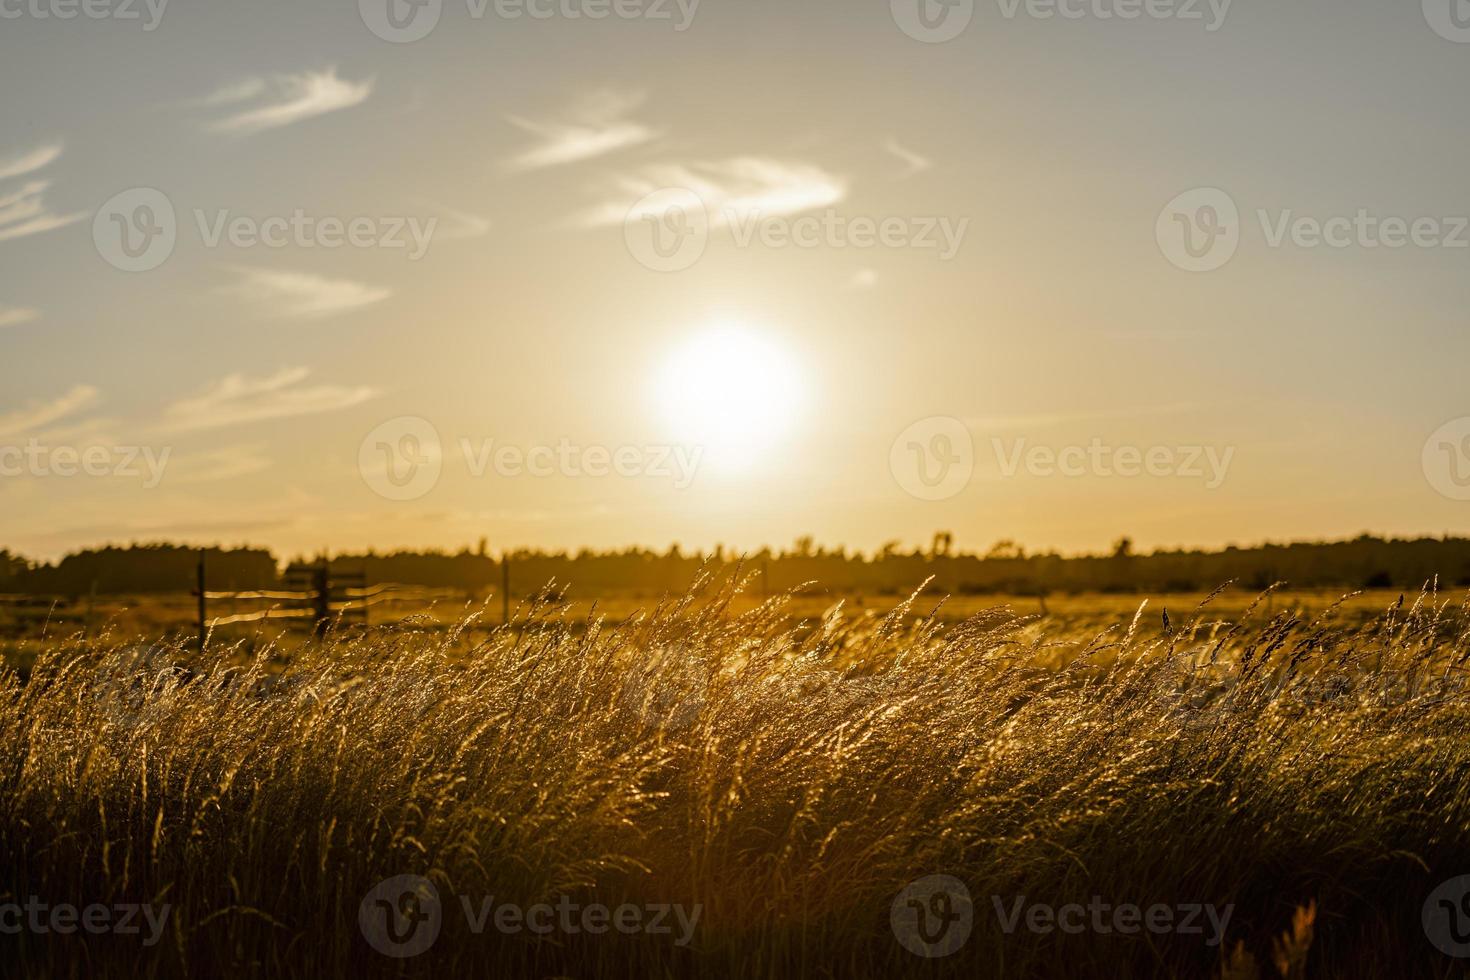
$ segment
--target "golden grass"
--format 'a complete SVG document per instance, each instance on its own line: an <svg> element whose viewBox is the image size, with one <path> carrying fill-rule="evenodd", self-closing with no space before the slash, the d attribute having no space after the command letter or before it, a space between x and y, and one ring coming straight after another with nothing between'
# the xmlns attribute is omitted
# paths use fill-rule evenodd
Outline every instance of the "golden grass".
<svg viewBox="0 0 1470 980"><path fill-rule="evenodd" d="M696 592L614 625L538 602L511 627L438 633L386 627L245 657L239 645L207 653L96 640L55 643L28 675L0 674L0 900L170 903L167 937L151 949L125 936L0 935L8 972L39 976L429 975L626 977L1155 976L1273 976L1280 962L1293 978L1450 976L1455 965L1428 942L1419 923L1421 901L1441 880L1470 871L1470 708L1459 684L1470 649L1470 609L1430 593L1367 622L1336 626L1331 609L1310 622L1255 606L1232 625L1176 610L1168 632L1149 614L1100 635L1037 636L1024 619L995 610L954 624L910 610L792 622L782 597L736 613L733 586L703 583ZM660 935L471 935L456 895L529 904L568 895L581 902L699 905L699 928L687 949ZM1226 942L1214 948L1197 935L1002 932L991 903L1025 894L1029 902L1233 903ZM425 874L444 897L444 932L423 956L395 961L370 948L357 924L359 902L380 879ZM974 897L974 934L953 956L926 961L905 950L889 928L889 906L908 881L941 872L961 879Z"/></svg>

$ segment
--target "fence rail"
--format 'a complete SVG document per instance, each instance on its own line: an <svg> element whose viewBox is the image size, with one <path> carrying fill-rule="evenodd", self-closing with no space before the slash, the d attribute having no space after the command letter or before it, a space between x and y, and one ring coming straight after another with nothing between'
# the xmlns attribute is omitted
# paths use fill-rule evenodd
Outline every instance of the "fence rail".
<svg viewBox="0 0 1470 980"><path fill-rule="evenodd" d="M387 604L462 599L466 590L391 583L367 584L365 572L334 569L326 561L292 564L280 577L284 587L231 590L209 589L205 552L199 552L194 589L160 595L160 601L183 600L194 606L199 649L203 649L211 630L225 626L257 622L303 620L312 622L319 633L329 629L334 622L355 621L367 624L369 609ZM43 618L60 622L79 621L90 625L97 598L95 584L92 596L73 596L0 593L0 607L22 622ZM502 622L510 622L510 560L501 558ZM263 608L236 609L238 604L254 605L271 603ZM228 603L227 612L209 608L212 604Z"/></svg>
<svg viewBox="0 0 1470 980"><path fill-rule="evenodd" d="M198 587L194 593L198 599L198 646L202 651L210 631L222 626L277 620L313 619L317 632L323 632L335 621L356 619L365 625L368 620L368 610L385 603L423 601L457 597L461 593L451 589L435 589L392 583L366 584L364 571L333 570L326 561L288 566L282 578L288 588L228 591L208 590L206 560L201 552L198 568ZM233 608L237 602L269 602L283 604L237 613ZM226 615L209 617L209 602L229 602L233 611Z"/></svg>
<svg viewBox="0 0 1470 980"><path fill-rule="evenodd" d="M348 614L391 602L410 602L460 598L462 591L448 588L438 589L386 583L367 588L352 588L332 589L323 607L319 591L300 591L262 590L232 592L205 591L205 599L212 601L247 601L270 600L299 604L283 608L278 607L207 619L209 627L271 619L305 618L325 608L331 614Z"/></svg>

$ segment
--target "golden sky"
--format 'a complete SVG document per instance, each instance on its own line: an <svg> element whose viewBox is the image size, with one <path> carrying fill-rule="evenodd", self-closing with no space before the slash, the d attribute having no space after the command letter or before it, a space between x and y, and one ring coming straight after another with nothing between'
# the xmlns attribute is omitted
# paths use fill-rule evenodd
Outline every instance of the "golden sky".
<svg viewBox="0 0 1470 980"><path fill-rule="evenodd" d="M1470 78L1470 43L1437 9L1164 3L1130 19L1128 0L854 4L647 0L362 1L357 5L140 4L62 20L52 0L0 5L0 347L0 545L43 558L92 543L146 539L265 544L280 550L472 546L783 545L801 534L865 549L948 530L969 550L1009 537L1033 549L1098 550L1127 533L1143 548L1293 538L1470 531L1470 409L1465 392L1470 205L1460 96Z"/></svg>

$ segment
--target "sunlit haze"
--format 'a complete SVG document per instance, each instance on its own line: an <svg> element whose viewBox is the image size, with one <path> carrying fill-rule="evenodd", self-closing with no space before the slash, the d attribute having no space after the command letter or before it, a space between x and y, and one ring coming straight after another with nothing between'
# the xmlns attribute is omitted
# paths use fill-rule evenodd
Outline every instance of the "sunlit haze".
<svg viewBox="0 0 1470 980"><path fill-rule="evenodd" d="M1334 13L1297 5L1198 4L1199 17L1033 17L1027 5L981 5L945 39L888 4L670 3L636 17L541 17L446 2L405 28L355 6L174 2L155 20L17 17L3 21L0 123L0 433L0 539L36 559L107 541L250 542L286 552L373 547L657 547L780 547L800 536L866 550L950 531L969 550L1008 538L1036 550L1101 551L1125 533L1143 547L1470 530L1454 479L1435 432L1462 417L1470 280L1456 216L1470 213L1460 95L1470 78L1470 53L1413 5L1358 4ZM92 446L102 475L60 475Z"/></svg>

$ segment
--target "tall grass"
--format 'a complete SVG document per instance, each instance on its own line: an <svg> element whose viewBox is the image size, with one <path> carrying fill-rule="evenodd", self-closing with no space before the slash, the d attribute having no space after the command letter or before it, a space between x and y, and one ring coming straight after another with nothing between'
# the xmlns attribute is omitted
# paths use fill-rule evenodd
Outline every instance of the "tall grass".
<svg viewBox="0 0 1470 980"><path fill-rule="evenodd" d="M1004 611L948 625L907 605L890 614L791 622L780 597L739 616L728 609L733 587L709 585L622 624L570 620L548 602L527 609L513 626L442 633L404 627L338 634L296 649L224 647L199 657L181 648L77 640L52 646L29 673L0 675L0 900L169 903L164 941L146 948L133 936L0 935L4 972L30 976L451 975L517 977L1251 976L1368 977L1452 976L1458 965L1428 942L1419 919L1424 897L1444 879L1470 872L1470 705L1458 686L1470 649L1470 609L1431 593L1362 625L1253 610L1238 624L1180 615L1167 631L1149 614L1100 636L1050 635ZM471 934L456 896L516 902L678 903L701 911L692 943L679 947L670 935ZM1025 901L1234 905L1223 945L1192 935L1003 932L993 907ZM399 961L376 952L358 927L359 903L378 881L398 874L424 874L444 898L444 929L427 953ZM889 929L890 904L908 882L934 873L956 876L974 897L974 932L959 951L937 960L914 956Z"/></svg>

